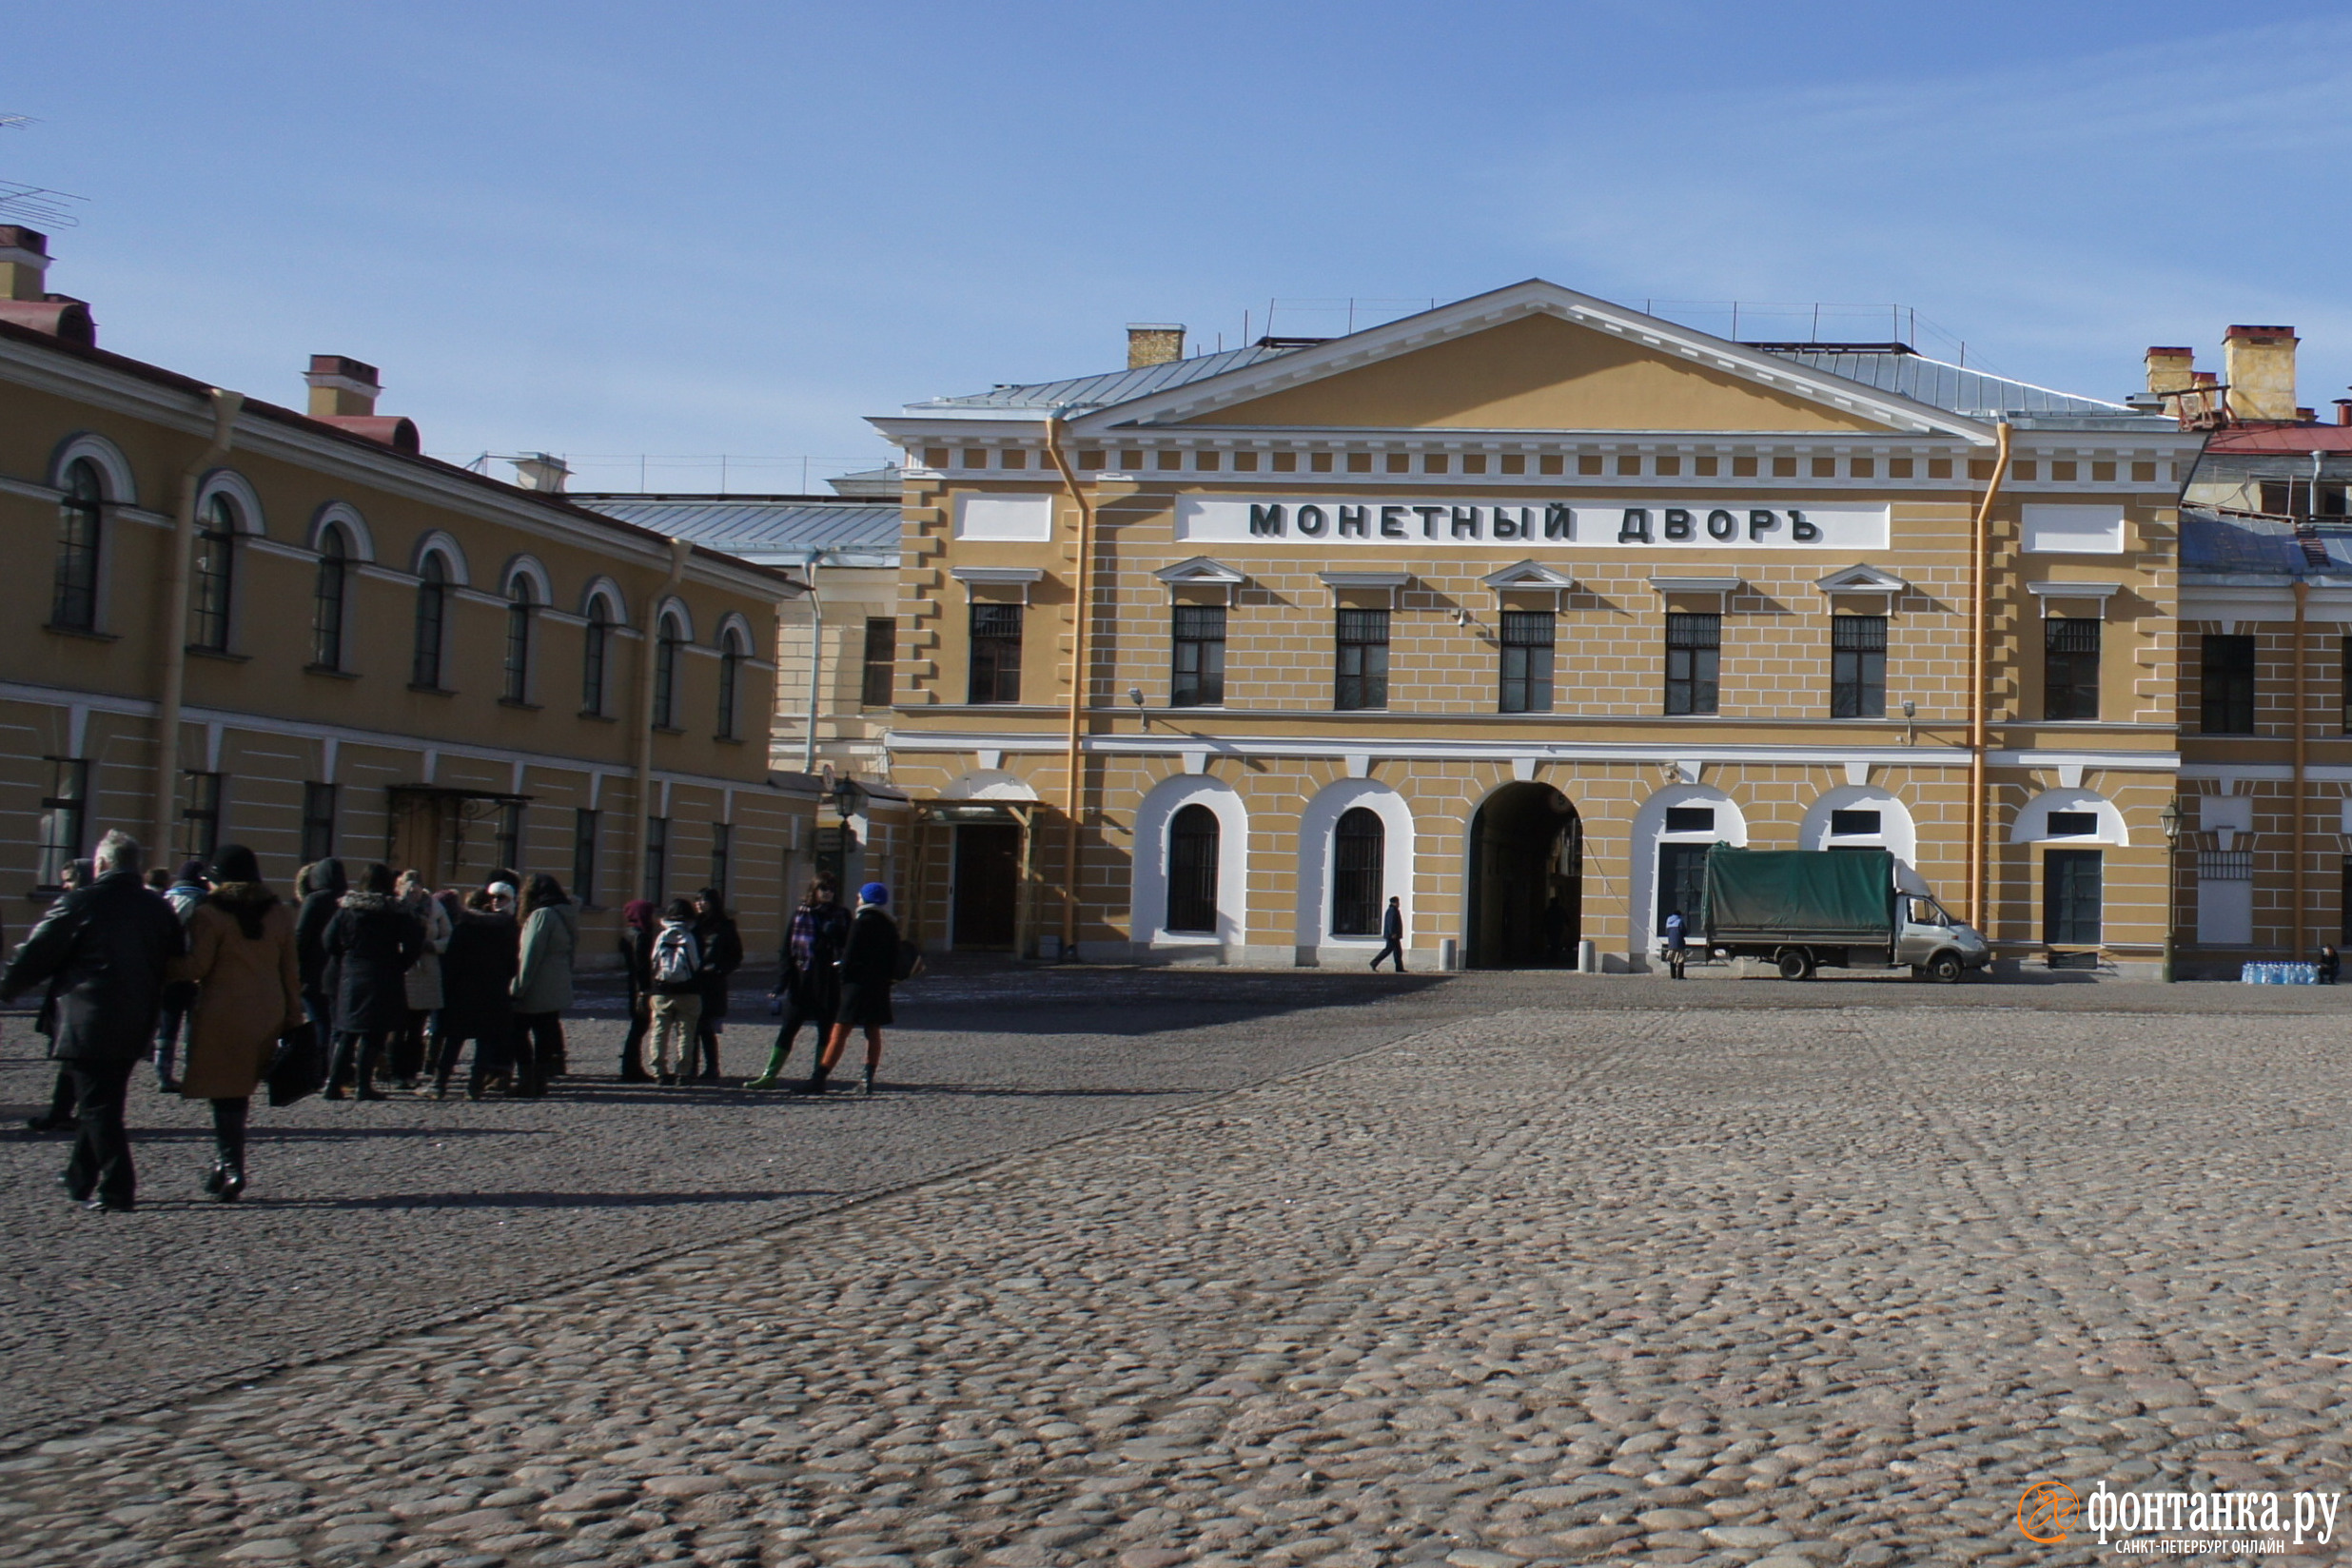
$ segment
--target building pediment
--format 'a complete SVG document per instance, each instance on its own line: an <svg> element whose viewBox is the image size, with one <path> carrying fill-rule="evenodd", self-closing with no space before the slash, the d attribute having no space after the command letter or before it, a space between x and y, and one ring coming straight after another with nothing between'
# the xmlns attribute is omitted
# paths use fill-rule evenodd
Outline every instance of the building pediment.
<svg viewBox="0 0 2352 1568"><path fill-rule="evenodd" d="M1615 431L1778 434L1945 435L1987 444L1991 430L1976 421L1536 279L1082 415L1071 422L1074 433L1107 435L1122 427L1180 425L1245 428Z"/></svg>

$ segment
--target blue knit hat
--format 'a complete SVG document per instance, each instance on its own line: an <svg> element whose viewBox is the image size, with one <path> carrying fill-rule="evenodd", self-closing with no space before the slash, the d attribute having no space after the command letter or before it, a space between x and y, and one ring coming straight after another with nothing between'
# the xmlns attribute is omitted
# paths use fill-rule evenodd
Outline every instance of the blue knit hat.
<svg viewBox="0 0 2352 1568"><path fill-rule="evenodd" d="M858 892L859 900L866 904L880 907L887 907L890 899L889 889L884 885L877 882L863 885Z"/></svg>

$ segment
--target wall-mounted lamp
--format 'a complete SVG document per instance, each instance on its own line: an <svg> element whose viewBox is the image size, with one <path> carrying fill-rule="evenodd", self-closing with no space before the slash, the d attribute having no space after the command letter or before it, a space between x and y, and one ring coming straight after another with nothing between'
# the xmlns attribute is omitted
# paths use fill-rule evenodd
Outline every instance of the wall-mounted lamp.
<svg viewBox="0 0 2352 1568"><path fill-rule="evenodd" d="M1916 705L1914 700L1906 698L1902 704L1902 712L1907 723L1907 746L1915 745L1915 722Z"/></svg>
<svg viewBox="0 0 2352 1568"><path fill-rule="evenodd" d="M1137 709L1144 728L1147 731L1150 721L1148 714L1144 711L1146 699L1145 695L1140 687L1130 687L1127 695L1128 699Z"/></svg>

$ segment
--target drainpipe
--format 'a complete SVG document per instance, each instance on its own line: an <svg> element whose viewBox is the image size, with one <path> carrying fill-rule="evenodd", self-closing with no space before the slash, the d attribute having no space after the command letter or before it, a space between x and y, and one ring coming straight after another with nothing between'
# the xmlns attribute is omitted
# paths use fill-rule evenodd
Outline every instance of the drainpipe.
<svg viewBox="0 0 2352 1568"><path fill-rule="evenodd" d="M2292 813L2292 911L2290 931L2290 953L2299 960L2304 951L2306 873L2306 813L2307 725L2305 711L2307 664L2306 634L2309 581L2299 576L2293 582L2294 615L2293 647L2294 668L2291 706L2293 752L2290 809Z"/></svg>
<svg viewBox="0 0 2352 1568"><path fill-rule="evenodd" d="M674 537L668 540L669 565L663 581L648 602L641 644L636 732L635 784L634 886L641 896L649 865L649 822L652 815L653 712L662 601L678 587L693 548L691 540Z"/></svg>
<svg viewBox="0 0 2352 1568"><path fill-rule="evenodd" d="M1970 683L1969 842L1967 906L1970 919L1989 945L1992 939L1986 899L1988 813L1986 771L1989 741L1989 598L1990 511L1996 502L2009 466L2012 426L2006 420L1996 425L1996 447L1992 475L1974 516L1972 552L1970 630L1971 676Z"/></svg>
<svg viewBox="0 0 2352 1568"><path fill-rule="evenodd" d="M1064 846L1065 874L1062 948L1065 960L1074 956L1077 939L1080 829L1083 809L1082 711L1089 694L1088 630L1090 616L1094 513L1092 503L1083 490L1061 447L1063 418L1058 411L1048 415L1045 423L1046 445L1079 513L1080 523L1075 581L1076 606L1066 743L1066 817Z"/></svg>
<svg viewBox="0 0 2352 1568"><path fill-rule="evenodd" d="M156 786L148 849L148 865L167 864L170 855L180 766L180 730L185 693L189 578L199 491L204 475L230 449L234 422L245 402L243 394L215 387L207 390L214 425L207 442L181 472L171 548L164 571L159 635L162 640L157 717Z"/></svg>
<svg viewBox="0 0 2352 1568"><path fill-rule="evenodd" d="M811 668L803 773L813 775L816 773L817 729L821 705L821 645L822 628L821 605L817 589L818 552L812 549L804 564L807 578L807 596L812 617L810 646Z"/></svg>

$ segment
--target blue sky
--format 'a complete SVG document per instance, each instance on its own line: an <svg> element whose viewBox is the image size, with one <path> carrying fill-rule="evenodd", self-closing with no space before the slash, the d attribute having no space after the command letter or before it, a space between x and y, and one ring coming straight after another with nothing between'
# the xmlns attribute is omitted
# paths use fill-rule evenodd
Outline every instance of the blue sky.
<svg viewBox="0 0 2352 1568"><path fill-rule="evenodd" d="M1969 5L1186 3L894 5L312 4L20 7L0 73L0 108L42 122L0 134L0 177L86 195L81 226L54 231L51 287L91 300L105 346L288 403L309 352L345 352L382 366L386 410L417 418L434 453L734 454L733 487L798 489L800 455L816 475L886 455L860 418L917 398L1114 366L1130 319L1187 323L1199 347L1235 342L1278 299L1277 331L1336 331L1344 318L1295 301L1453 299L1536 275L1620 301L1898 304L1918 311L1926 348L2065 389L2120 397L2149 343L2192 343L2211 363L2229 322L2290 323L2303 333L2303 402L2323 407L2351 382L2352 15L2337 5ZM654 468L656 487L713 488L715 468ZM584 469L587 484L635 488L635 464Z"/></svg>

